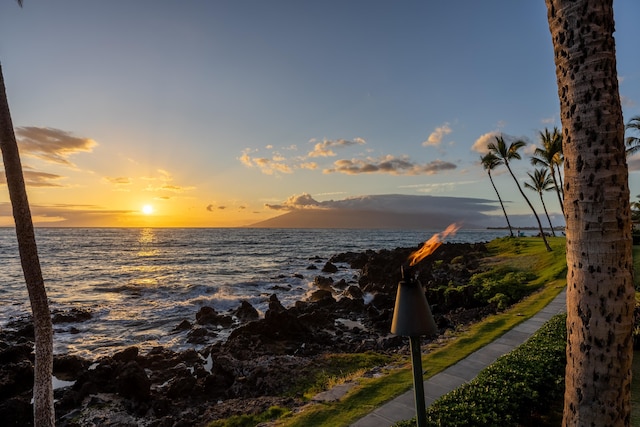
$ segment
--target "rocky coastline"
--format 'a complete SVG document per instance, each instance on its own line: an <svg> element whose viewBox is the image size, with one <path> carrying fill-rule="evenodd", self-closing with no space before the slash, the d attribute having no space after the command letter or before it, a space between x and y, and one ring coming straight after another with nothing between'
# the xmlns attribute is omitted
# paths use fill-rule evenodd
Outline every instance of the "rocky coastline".
<svg viewBox="0 0 640 427"><path fill-rule="evenodd" d="M399 248L392 250L341 253L327 260L311 259L309 268L320 270L314 280L314 291L307 299L285 309L275 294L270 296L268 309L262 317L247 301L229 312L218 312L211 307L202 307L192 319L184 319L175 329L188 331L187 340L203 349L177 352L159 346L143 354L135 347L126 348L108 357L90 360L71 355L56 355L54 362L54 375L58 387L55 391L57 425L71 427L98 426L198 426L234 415L262 412L275 405L295 410L308 403L302 397L289 394L293 378L304 377L309 368L328 353L356 353L368 351L385 354L408 353L408 339L389 334L397 285L401 278L401 268L415 248ZM482 270L482 258L488 256L485 244L447 243L407 272L424 284L440 332L476 320L498 310L494 304L474 304L471 298L448 299L441 290L449 286L464 286L473 274ZM0 418L6 426L32 426L31 390L33 382L33 329L28 318L12 322L0 330ZM78 323L90 318L91 312L73 311L53 313L53 323ZM360 272L351 280L334 281L331 275L346 266ZM228 338L222 343L212 340L219 328L233 329Z"/></svg>

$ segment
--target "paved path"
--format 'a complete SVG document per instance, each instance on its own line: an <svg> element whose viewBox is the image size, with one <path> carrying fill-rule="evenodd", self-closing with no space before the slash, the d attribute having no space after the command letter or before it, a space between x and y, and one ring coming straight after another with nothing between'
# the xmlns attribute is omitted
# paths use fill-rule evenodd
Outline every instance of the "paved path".
<svg viewBox="0 0 640 427"><path fill-rule="evenodd" d="M483 347L462 360L428 379L424 383L426 405L428 406L440 397L474 378L480 371L494 362L498 357L509 352L524 342L547 321L555 315L566 311L566 288L550 303L546 307L531 318L518 325L491 343ZM415 405L413 388L407 392L383 405L350 426L353 427L388 427L399 421L415 418Z"/></svg>

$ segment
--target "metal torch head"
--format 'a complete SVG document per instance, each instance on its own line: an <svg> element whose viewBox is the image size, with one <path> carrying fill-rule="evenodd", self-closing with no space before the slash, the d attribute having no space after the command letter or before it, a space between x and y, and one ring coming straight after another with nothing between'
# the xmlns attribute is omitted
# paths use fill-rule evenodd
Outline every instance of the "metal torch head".
<svg viewBox="0 0 640 427"><path fill-rule="evenodd" d="M437 332L437 328L423 289L419 281L411 278L403 277L398 286L391 329L391 333L398 335L405 336L435 335Z"/></svg>

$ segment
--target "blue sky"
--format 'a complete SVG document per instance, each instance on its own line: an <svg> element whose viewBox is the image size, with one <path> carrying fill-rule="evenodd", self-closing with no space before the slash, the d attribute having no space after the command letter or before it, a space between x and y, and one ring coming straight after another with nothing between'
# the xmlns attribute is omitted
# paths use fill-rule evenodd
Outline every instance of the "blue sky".
<svg viewBox="0 0 640 427"><path fill-rule="evenodd" d="M554 62L544 1L321 1L26 1L22 9L13 1L0 2L0 55L14 123L21 141L30 141L22 150L36 220L51 225L127 225L242 226L283 213L274 208L310 198L318 202L387 194L446 196L497 199L473 147L499 133L527 140L532 151L540 130L560 125ZM640 113L640 73L638 5L631 0L615 1L618 68L625 121ZM496 184L511 214L529 214L510 176L497 173ZM636 160L630 178L632 197L640 193ZM532 168L526 158L515 165L523 180ZM2 219L9 225L6 191L0 195ZM546 199L550 212L559 213L557 202L551 193ZM143 205L153 206L153 214L140 212Z"/></svg>

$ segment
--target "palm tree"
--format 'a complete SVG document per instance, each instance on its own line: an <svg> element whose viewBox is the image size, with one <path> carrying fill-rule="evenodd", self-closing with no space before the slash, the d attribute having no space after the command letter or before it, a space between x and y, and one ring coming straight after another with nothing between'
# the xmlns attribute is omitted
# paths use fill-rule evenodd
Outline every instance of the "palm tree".
<svg viewBox="0 0 640 427"><path fill-rule="evenodd" d="M35 346L34 386L33 391L34 413L34 425L47 427L54 426L55 420L52 381L51 375L53 364L53 329L46 291L40 266L31 214L26 191L20 158L11 118L1 66L0 67L0 149L2 153L7 185L12 206L20 257L31 306L34 325ZM22 0L17 1L22 7Z"/></svg>
<svg viewBox="0 0 640 427"><path fill-rule="evenodd" d="M628 426L630 422L630 398L633 349L634 291L632 276L632 265L629 180L624 137L625 129L620 101L615 52L613 0L546 0L549 26L553 44L563 137L565 183L564 187L566 204L567 312L567 364L566 369L563 426Z"/></svg>
<svg viewBox="0 0 640 427"><path fill-rule="evenodd" d="M626 148L626 155L630 156L640 151L640 137L633 136L629 136L625 138ZM625 127L626 130L631 130L636 132L640 132L640 115L632 117Z"/></svg>
<svg viewBox="0 0 640 427"><path fill-rule="evenodd" d="M547 128L543 132L539 132L540 140L543 148L537 147L531 160L532 165L536 166L541 165L547 167L551 175L551 178L555 187L561 209L564 216L564 209L562 183L560 168L563 162L562 147L562 136L557 127L554 127L552 134ZM556 180L556 168L558 172L558 177Z"/></svg>
<svg viewBox="0 0 640 427"><path fill-rule="evenodd" d="M630 207L631 209L631 213L632 221L635 222L640 222L640 201L634 201L636 202L632 202ZM640 199L640 195L636 196L636 197Z"/></svg>
<svg viewBox="0 0 640 427"><path fill-rule="evenodd" d="M539 227L540 234L544 242L546 249L550 252L552 250L547 240L539 218L533 206L525 194L521 187L510 166L509 161L515 159L522 159L518 151L518 150L527 144L523 141L516 141L507 146L502 136L495 136L496 142L489 143L487 147L491 153L500 159L507 168L512 177L516 183L518 189L532 211L535 217Z"/></svg>
<svg viewBox="0 0 640 427"><path fill-rule="evenodd" d="M555 189L555 185L552 179L548 174L547 169L543 168L535 169L533 176L529 171L528 174L530 180L524 183L524 186L538 193L553 236L556 237L553 226L550 219L544 200L543 195L543 191L552 191Z"/></svg>
<svg viewBox="0 0 640 427"><path fill-rule="evenodd" d="M504 162L492 153L488 153L484 156L481 156L481 162L484 168L487 172L494 190L495 191L501 206L506 220L507 222L510 234L510 237L514 237L513 230L508 218L507 213L501 198L496 187L492 178L491 171Z"/></svg>

